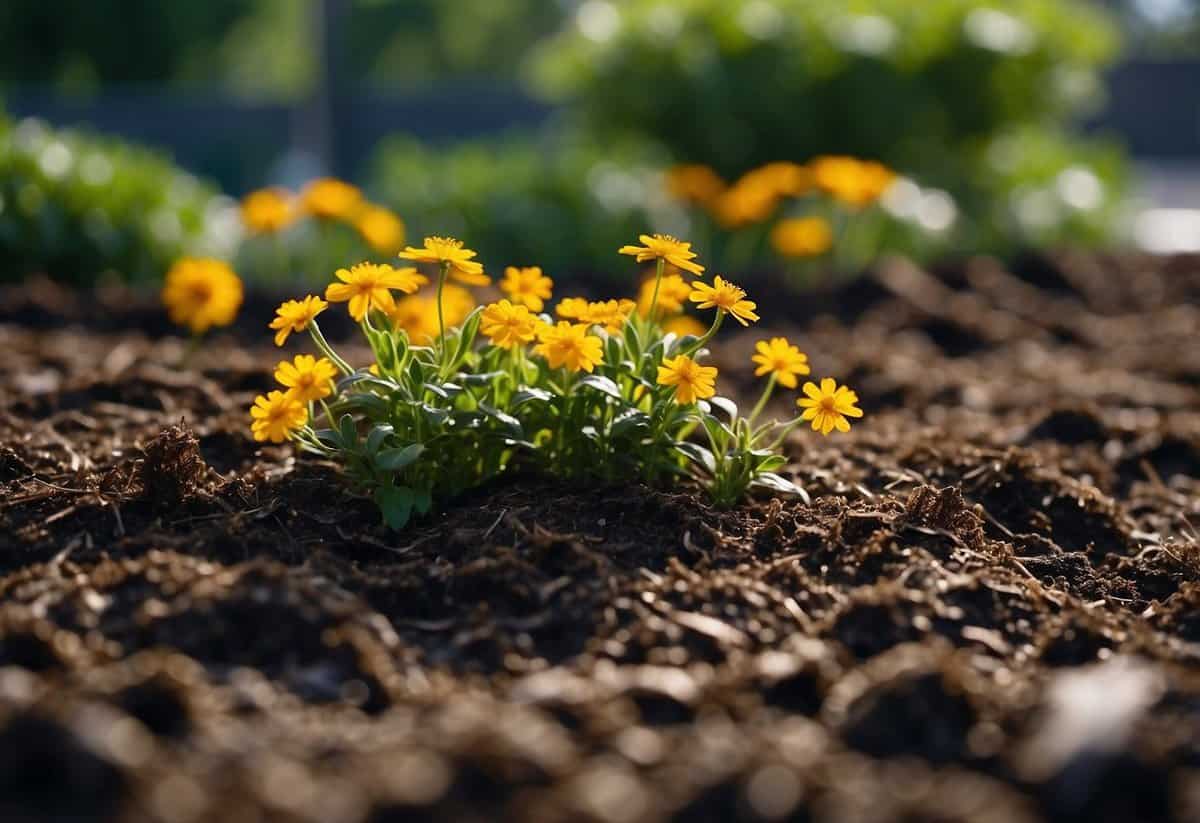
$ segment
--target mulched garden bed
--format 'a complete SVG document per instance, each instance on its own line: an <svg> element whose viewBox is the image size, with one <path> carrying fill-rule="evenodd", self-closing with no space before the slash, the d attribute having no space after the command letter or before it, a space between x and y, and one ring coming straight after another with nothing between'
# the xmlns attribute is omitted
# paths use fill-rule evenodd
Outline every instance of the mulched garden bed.
<svg viewBox="0 0 1200 823"><path fill-rule="evenodd" d="M982 258L929 271L885 262L866 280L810 298L758 298L792 323L731 336L720 349L724 387L750 397L752 341L780 331L859 392L867 417L842 438L797 432L787 445L788 469L812 501L763 497L731 511L712 510L694 488L578 487L531 476L480 489L400 534L383 529L373 505L346 492L333 466L250 440L245 408L271 381L270 300L251 300L240 327L205 346L189 371L172 368L185 350L153 305L113 291L71 295L43 285L0 294L0 821L165 821L725 821L1197 821L1200 811L1200 259L1060 254L1003 265Z"/></svg>

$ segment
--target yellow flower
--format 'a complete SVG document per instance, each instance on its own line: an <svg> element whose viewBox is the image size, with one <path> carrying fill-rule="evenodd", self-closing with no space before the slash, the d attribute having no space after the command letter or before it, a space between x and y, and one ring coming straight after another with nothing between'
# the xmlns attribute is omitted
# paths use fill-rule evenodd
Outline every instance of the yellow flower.
<svg viewBox="0 0 1200 823"><path fill-rule="evenodd" d="M583 321L587 315L589 310L589 303L585 298L577 297L560 299L554 311L559 318Z"/></svg>
<svg viewBox="0 0 1200 823"><path fill-rule="evenodd" d="M817 187L826 192L840 202L855 209L860 209L875 202L891 186L896 174L880 163L846 156L823 156L813 160L811 165L814 181Z"/></svg>
<svg viewBox="0 0 1200 823"><path fill-rule="evenodd" d="M791 162L784 161L780 162L768 163L751 173L757 181L780 196L795 197L808 193L811 189L813 183L811 171L804 166Z"/></svg>
<svg viewBox="0 0 1200 823"><path fill-rule="evenodd" d="M757 341L756 352L751 359L758 367L755 372L756 377L773 374L780 385L793 390L798 384L797 375L806 375L810 373L807 356L784 338L776 337L768 341Z"/></svg>
<svg viewBox="0 0 1200 823"><path fill-rule="evenodd" d="M402 258L409 259L417 262L430 263L447 266L449 275L455 279L468 285L487 286L491 280L484 274L482 264L473 260L477 252L463 248L463 242L452 238L432 236L425 238L421 248L407 247L398 255Z"/></svg>
<svg viewBox="0 0 1200 823"><path fill-rule="evenodd" d="M389 290L396 289L411 294L428 280L413 268L395 269L385 264L360 263L348 269L338 269L334 274L343 283L332 283L327 288L325 298L331 302L349 302L348 311L355 320L360 323L372 308L388 313L394 308L394 299Z"/></svg>
<svg viewBox="0 0 1200 823"><path fill-rule="evenodd" d="M538 329L538 337L541 341L534 351L547 359L550 368L558 368L565 365L570 372L586 371L590 372L603 361L602 341L598 337L588 334L589 325L585 324L573 324L567 321L560 321L554 326L546 325Z"/></svg>
<svg viewBox="0 0 1200 823"><path fill-rule="evenodd" d="M782 220L771 230L770 241L774 249L783 256L796 258L821 255L829 251L833 243L832 229L826 219L815 217L790 218Z"/></svg>
<svg viewBox="0 0 1200 823"><path fill-rule="evenodd" d="M184 258L175 262L167 273L161 297L172 322L188 327L194 334L200 334L215 326L229 325L234 321L243 299L243 287L241 281L228 264L218 260L205 258Z"/></svg>
<svg viewBox="0 0 1200 823"><path fill-rule="evenodd" d="M537 327L537 319L525 305L515 305L506 299L489 305L484 309L481 316L480 329L491 341L495 346L506 349L530 342L535 338Z"/></svg>
<svg viewBox="0 0 1200 823"><path fill-rule="evenodd" d="M644 262L660 259L683 270L699 275L704 271L704 267L692 261L697 255L690 250L691 244L667 235L643 235L638 237L643 246L625 245L617 251L621 254L635 256L638 262Z"/></svg>
<svg viewBox="0 0 1200 823"><path fill-rule="evenodd" d="M318 360L313 355L302 355L295 356L292 362L282 361L277 365L274 377L282 385L299 401L305 404L329 396L333 391L333 381L337 373L336 368L332 362L323 357Z"/></svg>
<svg viewBox="0 0 1200 823"><path fill-rule="evenodd" d="M827 435L835 428L842 433L850 430L850 424L846 417L860 418L864 413L855 405L859 402L856 393L844 386L838 387L834 379L824 377L819 387L811 382L806 382L802 388L807 397L798 399L797 405L805 410L801 416L805 420L811 421L813 430L820 431L822 435Z"/></svg>
<svg viewBox="0 0 1200 823"><path fill-rule="evenodd" d="M673 333L680 337L687 336L699 337L707 331L706 327L699 321L689 315L681 315L668 319L663 324L663 330L669 333Z"/></svg>
<svg viewBox="0 0 1200 823"><path fill-rule="evenodd" d="M701 164L676 165L665 173L666 188L673 197L685 203L695 203L703 205L710 203L720 196L726 189L726 183L711 167Z"/></svg>
<svg viewBox="0 0 1200 823"><path fill-rule="evenodd" d="M541 267L516 267L510 266L505 269L504 279L499 283L499 288L509 295L512 301L523 305L535 312L540 312L544 307L545 303L551 296L553 285L551 278L544 276Z"/></svg>
<svg viewBox="0 0 1200 823"><path fill-rule="evenodd" d="M405 224L398 216L388 209L372 205L368 205L360 210L355 220L355 227L365 242L376 252L382 255L396 254L404 244L405 234Z"/></svg>
<svg viewBox="0 0 1200 823"><path fill-rule="evenodd" d="M268 234L281 231L294 221L296 213L293 207L291 194L285 189L272 187L250 192L241 202L241 215L244 224L250 232L258 234Z"/></svg>
<svg viewBox="0 0 1200 823"><path fill-rule="evenodd" d="M291 332L303 332L315 318L328 307L328 303L316 295L309 295L301 300L287 300L276 309L276 317L269 323L269 328L277 330L274 340L276 346L282 346Z"/></svg>
<svg viewBox="0 0 1200 823"><path fill-rule="evenodd" d="M600 301L588 303L582 320L588 324L601 326L610 334L615 334L621 331L636 305L631 299L612 299L605 301Z"/></svg>
<svg viewBox="0 0 1200 823"><path fill-rule="evenodd" d="M657 306L657 313L658 317L682 312L686 301L692 290L691 286L679 274L668 274L663 277L659 286ZM637 309L640 315L646 318L649 314L656 281L652 278L643 282L640 288L637 303Z"/></svg>
<svg viewBox="0 0 1200 823"><path fill-rule="evenodd" d="M306 405L289 391L285 393L274 389L265 396L259 395L250 409L251 429L254 439L259 442L269 441L273 443L280 443L289 438L291 433L305 424L308 418Z"/></svg>
<svg viewBox="0 0 1200 823"><path fill-rule="evenodd" d="M745 291L717 275L712 286L699 281L694 284L688 299L698 304L700 309L715 308L730 314L744 326L759 319L755 313L756 303L745 299L746 295Z"/></svg>
<svg viewBox="0 0 1200 823"><path fill-rule="evenodd" d="M435 299L422 295L409 295L395 301L393 308L387 312L394 328L404 330L412 342L422 345L429 343L437 336L438 330Z"/></svg>
<svg viewBox="0 0 1200 823"><path fill-rule="evenodd" d="M702 366L686 355L679 355L673 358L666 358L658 369L657 381L660 385L675 386L675 402L685 405L693 403L698 399L705 399L715 395L715 382L718 372L716 367Z"/></svg>
<svg viewBox="0 0 1200 823"><path fill-rule="evenodd" d="M305 188L302 194L302 205L305 212L322 219L352 219L362 203L362 193L358 188L348 183L330 178L321 178L310 182Z"/></svg>

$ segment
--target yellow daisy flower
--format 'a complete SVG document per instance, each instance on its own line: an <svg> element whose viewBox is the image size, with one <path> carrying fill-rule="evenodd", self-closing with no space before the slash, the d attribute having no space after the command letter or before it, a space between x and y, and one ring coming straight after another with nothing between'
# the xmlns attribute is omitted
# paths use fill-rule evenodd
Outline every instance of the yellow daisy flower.
<svg viewBox="0 0 1200 823"><path fill-rule="evenodd" d="M240 210L243 223L252 234L271 234L282 230L294 222L297 215L293 205L291 194L286 189L274 187L250 192L241 202Z"/></svg>
<svg viewBox="0 0 1200 823"><path fill-rule="evenodd" d="M480 329L484 335L488 337L495 346L506 349L530 342L534 339L538 325L536 316L524 305L516 305L505 299L489 305L482 311Z"/></svg>
<svg viewBox="0 0 1200 823"><path fill-rule="evenodd" d="M559 317L565 319L583 321L587 316L589 309L589 303L585 298L579 297L562 298L555 307L555 314Z"/></svg>
<svg viewBox="0 0 1200 823"><path fill-rule="evenodd" d="M628 318L635 308L634 301L627 299L613 299L605 301L598 301L588 303L582 320L587 323L604 327L605 331L610 334L617 334L622 330Z"/></svg>
<svg viewBox="0 0 1200 823"><path fill-rule="evenodd" d="M634 256L639 263L660 259L680 269L698 275L704 271L704 267L692 261L697 255L690 250L691 244L667 235L656 234L652 235L642 234L639 239L643 246L625 245L618 250L619 254Z"/></svg>
<svg viewBox="0 0 1200 823"><path fill-rule="evenodd" d="M827 253L833 245L833 233L829 222L820 217L801 217L782 220L774 226L770 234L770 241L774 249L782 256L796 258L818 256Z"/></svg>
<svg viewBox="0 0 1200 823"><path fill-rule="evenodd" d="M485 286L492 281L484 274L482 264L472 259L476 256L476 252L464 248L462 241L452 238L432 236L425 238L422 247L407 247L398 255L402 258L424 263L430 263L446 266L449 276L467 285Z"/></svg>
<svg viewBox="0 0 1200 823"><path fill-rule="evenodd" d="M361 190L351 184L332 178L322 178L312 181L306 186L301 196L302 207L305 212L319 218L329 220L340 219L351 220L359 209L363 199Z"/></svg>
<svg viewBox="0 0 1200 823"><path fill-rule="evenodd" d="M361 322L371 309L379 309L387 314L394 308L394 299L389 289L396 289L409 294L416 292L421 285L428 282L427 278L419 274L415 268L396 269L386 264L360 263L349 269L338 269L334 275L343 282L330 284L326 290L325 298L331 302L349 302L348 309L355 322Z"/></svg>
<svg viewBox="0 0 1200 823"><path fill-rule="evenodd" d="M276 309L276 317L269 323L269 328L277 330L274 340L276 346L282 346L291 333L304 331L315 318L328 307L328 303L316 295L309 295L300 300L287 300Z"/></svg>
<svg viewBox="0 0 1200 823"><path fill-rule="evenodd" d="M591 373L596 366L603 362L603 348L601 339L588 333L588 324L573 324L567 321L560 321L554 326L545 325L538 329L538 337L540 341L534 352L544 357L552 369L564 366L571 372L585 371Z"/></svg>
<svg viewBox="0 0 1200 823"><path fill-rule="evenodd" d="M663 330L669 333L673 333L680 337L689 336L700 337L708 330L700 321L689 315L682 315L670 318L663 323Z"/></svg>
<svg viewBox="0 0 1200 823"><path fill-rule="evenodd" d="M780 385L793 390L798 384L797 375L806 375L810 373L807 356L783 337L776 337L768 341L757 341L756 352L751 359L758 367L755 372L756 377L773 374Z"/></svg>
<svg viewBox="0 0 1200 823"><path fill-rule="evenodd" d="M211 327L229 325L234 321L243 299L243 284L228 264L218 260L205 258L184 258L175 262L167 273L161 297L172 322L189 328L193 334L202 334Z"/></svg>
<svg viewBox="0 0 1200 823"><path fill-rule="evenodd" d="M395 301L393 308L387 313L395 329L403 329L411 341L419 345L429 344L437 335L438 329L435 299L424 295L409 295Z"/></svg>
<svg viewBox="0 0 1200 823"><path fill-rule="evenodd" d="M666 188L671 195L681 202L705 205L712 202L726 190L727 184L711 167L701 164L687 164L676 166L668 170L665 175Z"/></svg>
<svg viewBox="0 0 1200 823"><path fill-rule="evenodd" d="M805 420L811 421L812 429L826 435L836 428L839 432L848 432L851 427L847 417L860 418L864 413L855 405L859 402L857 394L845 386L838 387L833 378L824 378L819 387L812 382L806 382L802 389L807 397L798 399L797 405L805 410L801 416Z"/></svg>
<svg viewBox="0 0 1200 823"><path fill-rule="evenodd" d="M254 440L261 442L281 443L307 422L308 417L306 405L290 392L274 390L265 396L259 395L250 409L251 429Z"/></svg>
<svg viewBox="0 0 1200 823"><path fill-rule="evenodd" d="M712 286L697 280L688 298L702 309L715 308L731 315L744 326L759 319L755 311L757 303L745 299L746 295L745 291L717 275Z"/></svg>
<svg viewBox="0 0 1200 823"><path fill-rule="evenodd" d="M662 385L675 387L675 401L683 405L694 403L698 399L705 399L715 395L715 382L718 372L716 367L701 365L686 355L679 355L673 358L666 358L658 369L657 382Z"/></svg>
<svg viewBox="0 0 1200 823"><path fill-rule="evenodd" d="M685 281L679 274L668 274L663 277L659 287L657 307L657 314L659 318L665 316L682 312L686 301L692 290L692 286ZM655 283L653 278L643 282L639 290L637 305L637 309L640 315L644 317L649 316Z"/></svg>
<svg viewBox="0 0 1200 823"><path fill-rule="evenodd" d="M813 160L811 166L815 185L840 202L855 209L860 209L877 201L895 180L896 174L884 165L874 161L864 161L857 158L845 156L822 156Z"/></svg>
<svg viewBox="0 0 1200 823"><path fill-rule="evenodd" d="M292 362L282 361L277 365L274 375L275 379L300 401L305 404L329 396L333 391L333 381L337 373L336 368L332 362L323 357L318 359L311 355L296 355Z"/></svg>
<svg viewBox="0 0 1200 823"><path fill-rule="evenodd" d="M355 220L355 228L366 243L377 253L383 255L396 254L404 244L405 234L405 224L396 214L385 208L368 204L360 210Z"/></svg>
<svg viewBox="0 0 1200 823"><path fill-rule="evenodd" d="M499 284L499 288L507 294L514 303L522 304L534 312L541 312L546 302L551 296L553 285L552 279L544 275L540 267L516 267L510 266L505 269L504 277Z"/></svg>

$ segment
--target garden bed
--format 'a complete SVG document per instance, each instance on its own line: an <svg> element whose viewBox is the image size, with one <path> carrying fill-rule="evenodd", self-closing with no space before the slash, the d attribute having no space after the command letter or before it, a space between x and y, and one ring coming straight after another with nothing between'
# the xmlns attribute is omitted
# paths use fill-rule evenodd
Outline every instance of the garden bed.
<svg viewBox="0 0 1200 823"><path fill-rule="evenodd" d="M867 417L841 438L800 430L786 443L786 470L812 499L761 497L732 511L713 510L697 490L574 486L528 476L492 483L399 533L382 528L375 505L346 491L334 466L250 440L246 410L279 358L265 330L274 304L252 299L238 328L206 345L188 371L172 368L185 351L153 307L116 294L75 295L41 287L0 295L0 722L0 818L19 820L597 820L1175 820L1200 817L1200 260L1062 255L1026 259L1009 269L983 259L924 272L901 262L882 264L870 278L809 300L760 300L793 324L732 334L717 355L727 393L750 395L752 342L780 331L858 390Z"/></svg>

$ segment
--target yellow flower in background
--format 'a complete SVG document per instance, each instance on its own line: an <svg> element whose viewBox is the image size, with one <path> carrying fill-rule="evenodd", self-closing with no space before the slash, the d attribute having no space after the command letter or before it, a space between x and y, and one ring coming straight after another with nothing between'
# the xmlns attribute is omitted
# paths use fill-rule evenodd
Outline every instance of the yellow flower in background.
<svg viewBox="0 0 1200 823"><path fill-rule="evenodd" d="M657 313L659 317L682 312L686 302L692 290L692 286L688 283L679 274L668 274L663 277L659 287L657 307ZM640 315L644 317L649 315L655 284L654 278L643 282L639 290L637 305L637 309Z"/></svg>
<svg viewBox="0 0 1200 823"><path fill-rule="evenodd" d="M744 326L759 319L755 312L756 303L745 299L746 295L745 291L717 275L712 286L697 280L688 298L702 309L715 308L731 315Z"/></svg>
<svg viewBox="0 0 1200 823"><path fill-rule="evenodd" d="M361 190L346 182L331 178L321 178L312 181L306 186L301 195L301 203L305 212L321 219L334 220L351 220L359 209L363 199Z"/></svg>
<svg viewBox="0 0 1200 823"><path fill-rule="evenodd" d="M387 312L394 328L404 330L411 341L419 345L427 344L437 336L438 328L436 313L436 303L434 298L423 295L408 295L395 301L393 308Z"/></svg>
<svg viewBox="0 0 1200 823"><path fill-rule="evenodd" d="M443 315L448 326L456 326L462 323L476 306L476 300L470 291L463 287L447 283L443 289Z"/></svg>
<svg viewBox="0 0 1200 823"><path fill-rule="evenodd" d="M662 324L664 332L673 333L680 337L687 336L701 337L707 330L703 323L691 316L682 314L668 319Z"/></svg>
<svg viewBox="0 0 1200 823"><path fill-rule="evenodd" d="M634 310L636 306L634 301L627 299L613 299L605 301L589 302L581 319L588 324L602 326L608 334L615 334L621 331L630 315Z"/></svg>
<svg viewBox="0 0 1200 823"><path fill-rule="evenodd" d="M349 269L338 269L334 275L343 282L330 284L327 288L325 298L331 302L349 302L348 309L355 322L361 322L371 309L378 309L386 313L393 309L395 301L389 290L394 289L411 294L429 280L410 267L397 270L386 264L360 263Z"/></svg>
<svg viewBox="0 0 1200 823"><path fill-rule="evenodd" d="M719 371L714 367L701 365L686 355L679 355L673 358L666 358L658 368L657 382L662 385L675 387L675 401L683 405L694 403L698 399L705 399L715 395L715 380Z"/></svg>
<svg viewBox="0 0 1200 823"><path fill-rule="evenodd" d="M279 232L291 224L297 217L291 193L282 188L274 187L250 192L241 202L240 210L243 223L252 234L269 234Z"/></svg>
<svg viewBox="0 0 1200 823"><path fill-rule="evenodd" d="M806 375L810 373L807 356L783 337L776 337L766 341L758 341L755 348L756 352L751 359L758 367L755 372L756 376L774 375L780 385L793 390L798 384L797 375Z"/></svg>
<svg viewBox="0 0 1200 823"><path fill-rule="evenodd" d="M288 390L296 399L305 404L329 396L333 391L333 381L337 373L336 368L332 362L323 357L318 359L311 355L296 355L292 362L282 361L277 365L274 375L275 379Z"/></svg>
<svg viewBox="0 0 1200 823"><path fill-rule="evenodd" d="M534 351L545 358L552 369L564 366L571 372L585 371L590 373L598 365L603 362L603 345L601 339L588 333L589 326L585 324L573 324L567 321L560 321L554 326L545 326L538 329L539 344Z"/></svg>
<svg viewBox="0 0 1200 823"><path fill-rule="evenodd" d="M587 316L589 309L589 302L584 298L578 297L562 298L555 307L555 312L558 317L565 319L582 321Z"/></svg>
<svg viewBox="0 0 1200 823"><path fill-rule="evenodd" d="M497 347L508 349L534 340L538 325L536 316L524 305L516 305L505 299L485 307L481 315L480 330Z"/></svg>
<svg viewBox="0 0 1200 823"><path fill-rule="evenodd" d="M274 340L276 346L282 346L292 332L301 332L307 329L310 323L322 312L328 307L328 303L316 295L308 295L301 300L287 300L276 309L276 317L269 323L269 328L277 330Z"/></svg>
<svg viewBox="0 0 1200 823"><path fill-rule="evenodd" d="M284 393L274 389L265 396L259 394L250 410L252 436L257 442L283 443L296 430L302 427L307 421L308 417L306 405L290 392Z"/></svg>
<svg viewBox="0 0 1200 823"><path fill-rule="evenodd" d="M541 312L552 293L553 281L544 275L540 267L516 267L510 266L505 269L504 277L499 283L499 288L507 294L513 302L523 305L535 312Z"/></svg>
<svg viewBox="0 0 1200 823"><path fill-rule="evenodd" d="M687 164L675 166L665 173L665 185L668 192L675 198L683 202L704 205L711 203L723 194L727 187L726 183L711 167L701 164Z"/></svg>
<svg viewBox="0 0 1200 823"><path fill-rule="evenodd" d="M382 255L392 255L398 253L404 244L405 234L405 223L393 212L385 208L368 204L359 211L355 220L355 228L366 243L376 252Z"/></svg>
<svg viewBox="0 0 1200 823"><path fill-rule="evenodd" d="M175 262L167 273L161 297L172 323L188 327L193 334L201 334L215 326L223 326L232 324L243 301L243 284L229 265L222 261L208 258L184 258Z"/></svg>
<svg viewBox="0 0 1200 823"><path fill-rule="evenodd" d="M798 399L797 405L805 410L801 416L803 420L811 421L812 429L826 436L836 428L839 432L848 432L851 427L847 417L860 418L864 413L857 407L858 399L857 394L845 386L838 387L833 378L824 378L819 387L811 382L806 382L803 387L803 391L807 397Z"/></svg>
<svg viewBox="0 0 1200 823"><path fill-rule="evenodd" d="M652 235L639 235L639 240L644 246L625 245L618 250L619 254L634 256L639 263L660 259L683 270L698 275L704 271L704 267L691 261L698 255L690 250L691 244L667 235L656 234Z"/></svg>
<svg viewBox="0 0 1200 823"><path fill-rule="evenodd" d="M782 161L765 164L751 173L756 181L780 197L797 197L808 193L813 185L812 172L805 166L793 162Z"/></svg>
<svg viewBox="0 0 1200 823"><path fill-rule="evenodd" d="M821 217L811 216L785 219L776 224L770 235L770 241L774 249L783 256L796 258L822 255L829 251L833 244L833 233L830 224Z"/></svg>
<svg viewBox="0 0 1200 823"><path fill-rule="evenodd" d="M811 166L815 185L843 204L855 209L860 209L873 203L881 197L895 180L895 173L880 163L847 156L822 156L813 160Z"/></svg>
<svg viewBox="0 0 1200 823"><path fill-rule="evenodd" d="M430 263L446 266L449 276L468 285L485 286L492 282L484 273L482 264L473 260L476 255L474 251L464 248L462 241L453 238L432 236L425 238L422 247L407 247L398 255L402 258L424 263Z"/></svg>

